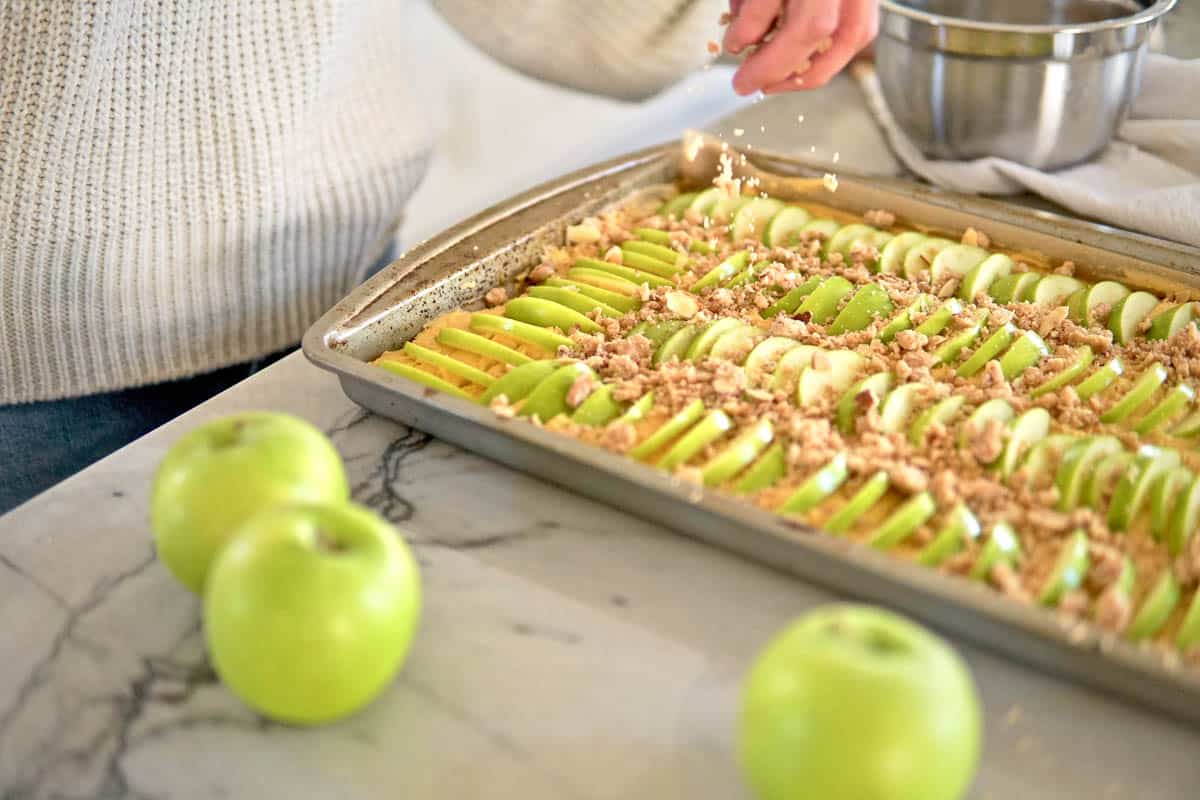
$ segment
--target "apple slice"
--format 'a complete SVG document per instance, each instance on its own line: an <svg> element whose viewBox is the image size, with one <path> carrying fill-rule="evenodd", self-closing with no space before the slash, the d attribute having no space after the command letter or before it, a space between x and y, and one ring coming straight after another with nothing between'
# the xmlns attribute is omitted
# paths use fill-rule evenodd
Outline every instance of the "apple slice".
<svg viewBox="0 0 1200 800"><path fill-rule="evenodd" d="M802 407L818 402L827 393L841 393L848 387L866 363L866 359L854 351L846 350L826 351L823 355L824 364L821 368L811 365L801 372L797 381L796 403Z"/></svg>
<svg viewBox="0 0 1200 800"><path fill-rule="evenodd" d="M715 248L711 242L699 240L690 240L688 248L690 252L705 254L710 254L714 252Z"/></svg>
<svg viewBox="0 0 1200 800"><path fill-rule="evenodd" d="M444 346L468 352L499 362L518 366L535 360L527 355L493 340L461 328L445 327L438 331L437 342Z"/></svg>
<svg viewBox="0 0 1200 800"><path fill-rule="evenodd" d="M860 413L858 397L865 391L873 397L872 405L878 406L891 387L894 379L893 373L887 372L881 372L865 377L850 387L838 402L836 409L836 424L841 432L848 435L854 432L856 420Z"/></svg>
<svg viewBox="0 0 1200 800"><path fill-rule="evenodd" d="M690 192L692 193L682 193L669 200L660 207L657 213L662 216L666 216L674 218L679 218L695 199L698 193Z"/></svg>
<svg viewBox="0 0 1200 800"><path fill-rule="evenodd" d="M819 278L812 278L789 291L773 304L763 311L762 315L765 319L769 319L781 313L793 314L801 304L823 281Z"/></svg>
<svg viewBox="0 0 1200 800"><path fill-rule="evenodd" d="M539 384L553 373L561 366L560 362L552 360L535 361L516 367L495 381L480 397L480 403L487 405L501 395L505 396L510 405L514 405L528 396Z"/></svg>
<svg viewBox="0 0 1200 800"><path fill-rule="evenodd" d="M937 424L948 427L950 423L957 415L965 402L965 398L961 395L952 395L941 400L921 413L914 421L909 432L909 440L912 445L919 448L924 446L926 434L932 425Z"/></svg>
<svg viewBox="0 0 1200 800"><path fill-rule="evenodd" d="M825 249L827 254L840 253L848 264L850 249L854 242L877 232L872 226L859 223L853 223L841 227L829 240Z"/></svg>
<svg viewBox="0 0 1200 800"><path fill-rule="evenodd" d="M793 492L776 511L780 513L804 513L812 510L840 488L850 473L846 465L846 453L838 453L823 467L816 471Z"/></svg>
<svg viewBox="0 0 1200 800"><path fill-rule="evenodd" d="M936 512L936 504L930 492L922 492L913 496L903 503L885 520L880 525L868 542L874 548L884 550L893 548L908 538Z"/></svg>
<svg viewBox="0 0 1200 800"><path fill-rule="evenodd" d="M833 219L823 218L815 218L804 224L800 230L801 238L804 239L810 236L816 236L821 239L827 241L843 226Z"/></svg>
<svg viewBox="0 0 1200 800"><path fill-rule="evenodd" d="M1193 593L1193 598L1176 635L1176 644L1179 650L1187 656L1200 642L1200 588Z"/></svg>
<svg viewBox="0 0 1200 800"><path fill-rule="evenodd" d="M636 335L640 335L648 339L655 349L659 348L673 335L687 324L681 320L666 320L655 323L643 322L634 327L626 334L626 338L631 338Z"/></svg>
<svg viewBox="0 0 1200 800"><path fill-rule="evenodd" d="M827 532L840 535L848 530L871 508L885 495L890 485L890 477L886 471L880 470L867 479L845 504L827 520L823 527Z"/></svg>
<svg viewBox="0 0 1200 800"><path fill-rule="evenodd" d="M798 487L777 510L781 514L798 514L807 512L832 495L845 481L848 476L847 458L845 453L838 453L829 462L819 469Z"/></svg>
<svg viewBox="0 0 1200 800"><path fill-rule="evenodd" d="M852 283L843 277L836 275L825 280L801 303L796 312L797 316L807 313L811 316L811 321L818 324L827 324L835 317L842 299L852 291L854 287Z"/></svg>
<svg viewBox="0 0 1200 800"><path fill-rule="evenodd" d="M1134 427L1135 432L1145 435L1154 432L1188 409L1195 399L1195 391L1189 384L1179 384L1170 390L1162 400L1149 411L1145 415Z"/></svg>
<svg viewBox="0 0 1200 800"><path fill-rule="evenodd" d="M963 278L958 290L958 297L964 301L973 302L982 294L986 295L991 286L998 280L1011 274L1015 264L1012 258L1002 253L997 253L989 256L970 270Z"/></svg>
<svg viewBox="0 0 1200 800"><path fill-rule="evenodd" d="M573 267L566 272L566 278L576 283L597 288L628 297L632 300L638 296L640 291L639 285L632 281L618 277L610 273L581 267Z"/></svg>
<svg viewBox="0 0 1200 800"><path fill-rule="evenodd" d="M612 386L603 385L588 396L575 410L571 417L571 421L577 424L595 427L604 425L621 416L623 405L612 398Z"/></svg>
<svg viewBox="0 0 1200 800"><path fill-rule="evenodd" d="M1167 537L1168 550L1174 558L1184 551L1200 522L1200 477L1197 477L1183 488L1176 498L1171 514Z"/></svg>
<svg viewBox="0 0 1200 800"><path fill-rule="evenodd" d="M1179 467L1165 472L1156 478L1150 490L1151 532L1156 539L1165 540L1169 535L1172 511L1175 507L1177 499L1182 499L1181 492L1195 480L1195 474L1185 467Z"/></svg>
<svg viewBox="0 0 1200 800"><path fill-rule="evenodd" d="M922 294L917 297L909 306L894 318L880 331L879 338L883 343L890 343L900 331L912 328L911 313L923 313L928 310L936 299L932 295Z"/></svg>
<svg viewBox="0 0 1200 800"><path fill-rule="evenodd" d="M970 578L977 580L986 580L996 566L1002 563L1015 567L1021 557L1020 541L1012 527L1002 522L994 525L989 532L986 540L969 574Z"/></svg>
<svg viewBox="0 0 1200 800"><path fill-rule="evenodd" d="M1107 423L1117 423L1126 419L1137 409L1150 400L1156 391L1161 387L1168 377L1168 371L1160 364L1154 363L1143 373L1121 399L1100 415L1100 421Z"/></svg>
<svg viewBox="0 0 1200 800"><path fill-rule="evenodd" d="M995 420L1006 424L1012 421L1015 415L1015 411L1007 401L1001 398L993 398L978 406L961 427L958 440L959 449L967 449L973 436L980 435L990 421Z"/></svg>
<svg viewBox="0 0 1200 800"><path fill-rule="evenodd" d="M756 280L759 274L772 263L766 260L761 260L752 263L745 269L726 282L723 287L730 289L749 284Z"/></svg>
<svg viewBox="0 0 1200 800"><path fill-rule="evenodd" d="M933 261L942 250L956 243L948 239L937 237L926 237L925 239L909 248L905 255L903 266L903 275L911 280L915 280L923 274L928 272Z"/></svg>
<svg viewBox="0 0 1200 800"><path fill-rule="evenodd" d="M1042 307L1050 307L1064 304L1069 296L1078 291L1086 288L1086 283L1071 276L1052 274L1040 278L1030 291L1029 302Z"/></svg>
<svg viewBox="0 0 1200 800"><path fill-rule="evenodd" d="M894 237L884 245L879 262L879 273L899 275L903 273L903 260L909 249L926 238L924 234L916 232L904 232Z"/></svg>
<svg viewBox="0 0 1200 800"><path fill-rule="evenodd" d="M734 423L723 410L717 409L712 411L692 428L682 435L678 440L657 462L657 466L669 472L692 459L709 445L721 438L733 427Z"/></svg>
<svg viewBox="0 0 1200 800"><path fill-rule="evenodd" d="M757 461L747 470L733 487L733 491L740 494L752 493L772 486L780 480L786 472L787 467L785 447L780 443L776 443L769 447Z"/></svg>
<svg viewBox="0 0 1200 800"><path fill-rule="evenodd" d="M1082 585L1090 566L1089 547L1089 540L1084 530L1075 530L1066 538L1051 573L1047 578L1038 596L1038 602L1045 606L1057 606L1065 594L1078 588Z"/></svg>
<svg viewBox="0 0 1200 800"><path fill-rule="evenodd" d="M392 360L385 359L373 362L379 367L409 380L427 387L468 401L475 402L475 398L461 388L431 373L411 365Z"/></svg>
<svg viewBox="0 0 1200 800"><path fill-rule="evenodd" d="M540 348L552 354L556 354L560 346L573 347L575 342L568 337L553 331L494 314L475 313L470 316L469 326L473 331L485 333L499 333L520 341Z"/></svg>
<svg viewBox="0 0 1200 800"><path fill-rule="evenodd" d="M691 402L669 419L660 427L644 440L629 451L629 456L637 460L644 460L655 453L686 430L694 425L704 414L706 409L702 401L698 399Z"/></svg>
<svg viewBox="0 0 1200 800"><path fill-rule="evenodd" d="M731 238L735 241L741 241L746 239L763 240L769 222L784 206L783 202L773 198L765 198L759 197L751 200L740 208L735 215L731 227Z"/></svg>
<svg viewBox="0 0 1200 800"><path fill-rule="evenodd" d="M767 224L763 234L763 242L770 247L787 247L798 243L802 227L811 220L811 214L806 210L797 206L785 206L774 215Z"/></svg>
<svg viewBox="0 0 1200 800"><path fill-rule="evenodd" d="M1030 489L1040 488L1054 484L1057 465L1061 462L1066 450L1078 441L1074 436L1063 434L1052 434L1031 445L1025 457L1012 475L1025 474L1024 486ZM1010 484L1017 485L1015 481L1010 479Z"/></svg>
<svg viewBox="0 0 1200 800"><path fill-rule="evenodd" d="M1193 437L1200 434L1200 411L1197 411L1184 418L1170 430L1170 435L1177 437Z"/></svg>
<svg viewBox="0 0 1200 800"><path fill-rule="evenodd" d="M671 243L671 236L669 231L642 227L644 228L635 228L633 232L640 240L646 241L665 246Z"/></svg>
<svg viewBox="0 0 1200 800"><path fill-rule="evenodd" d="M571 410L567 404L567 395L577 379L584 376L595 378L594 372L583 362L575 362L560 367L540 382L528 395L516 412L521 416L536 417L543 422L548 422L561 414L565 414Z"/></svg>
<svg viewBox="0 0 1200 800"><path fill-rule="evenodd" d="M957 244L946 247L936 254L930 266L930 275L931 283L935 286L939 285L948 278L955 277L960 278L964 276L988 258L990 254L987 250L972 245L962 244ZM970 299L975 296L971 294Z"/></svg>
<svg viewBox="0 0 1200 800"><path fill-rule="evenodd" d="M527 296L514 298L506 303L503 316L517 321L544 328L557 328L567 334L577 328L587 333L595 333L604 330L596 322L576 311L545 299Z"/></svg>
<svg viewBox="0 0 1200 800"><path fill-rule="evenodd" d="M877 284L869 283L862 286L840 312L826 331L831 335L838 335L843 333L864 330L875 318L891 314L894 309L892 302L886 290Z"/></svg>
<svg viewBox="0 0 1200 800"><path fill-rule="evenodd" d="M1083 403L1091 397L1103 391L1113 384L1124 372L1124 365L1119 358L1114 358L1075 387L1076 394Z"/></svg>
<svg viewBox="0 0 1200 800"><path fill-rule="evenodd" d="M491 375L443 353L421 346L409 340L403 347L403 353L410 358L442 370L450 374L486 389L492 385L496 379Z"/></svg>
<svg viewBox="0 0 1200 800"><path fill-rule="evenodd" d="M721 224L730 224L739 210L745 205L751 201L751 197L738 195L733 197L723 196L718 199L709 212L709 217L714 221Z"/></svg>
<svg viewBox="0 0 1200 800"><path fill-rule="evenodd" d="M706 289L718 286L744 270L749 263L750 253L743 250L731 255L699 279L690 287L690 291L697 294Z"/></svg>
<svg viewBox="0 0 1200 800"><path fill-rule="evenodd" d="M1195 320L1195 303L1188 302L1177 305L1158 314L1152 318L1150 328L1147 334L1147 338L1158 340L1166 340Z"/></svg>
<svg viewBox="0 0 1200 800"><path fill-rule="evenodd" d="M1109 505L1107 523L1112 531L1123 531L1128 529L1130 522L1138 517L1143 504L1147 501L1156 480L1164 474L1177 468L1180 463L1179 454L1172 450L1160 450L1148 446L1143 448L1133 466L1129 468L1118 482Z"/></svg>
<svg viewBox="0 0 1200 800"><path fill-rule="evenodd" d="M776 435L770 420L763 419L756 422L742 433L728 446L701 468L701 476L705 486L719 486L750 465L767 446Z"/></svg>
<svg viewBox="0 0 1200 800"><path fill-rule="evenodd" d="M722 198L726 197L725 191L717 187L712 187L702 191L697 194L689 205L687 210L693 210L704 216L709 216L716 205Z"/></svg>
<svg viewBox="0 0 1200 800"><path fill-rule="evenodd" d="M1070 364L1062 371L1040 384L1030 392L1030 397L1035 398L1056 391L1078 379L1090 366L1094 359L1094 353L1091 347L1087 345L1082 345L1076 349Z"/></svg>
<svg viewBox="0 0 1200 800"><path fill-rule="evenodd" d="M687 351L699 332L699 328L694 325L684 325L668 337L655 352L651 364L656 367L673 359L682 361L686 356Z"/></svg>
<svg viewBox="0 0 1200 800"><path fill-rule="evenodd" d="M1066 449L1057 471L1056 484L1059 491L1058 510L1068 512L1075 510L1087 496L1086 489L1099 464L1107 457L1124 452L1120 440L1112 436L1098 436L1083 439Z"/></svg>
<svg viewBox="0 0 1200 800"><path fill-rule="evenodd" d="M558 287L540 285L529 288L526 293L527 296L541 298L566 307L584 315L597 310L605 316L617 318L623 316L620 311L580 292Z"/></svg>
<svg viewBox="0 0 1200 800"><path fill-rule="evenodd" d="M640 308L641 302L634 297L605 289L585 283L564 278L552 277L543 282L542 286L550 286L575 291L597 300L623 313L628 313Z"/></svg>
<svg viewBox="0 0 1200 800"><path fill-rule="evenodd" d="M989 294L995 302L1002 305L1020 301L1028 293L1041 277L1037 272L1018 272L996 280L988 290Z"/></svg>
<svg viewBox="0 0 1200 800"><path fill-rule="evenodd" d="M955 316L962 312L963 308L961 302L956 298L951 297L943 302L941 306L926 318L926 320L916 327L916 332L931 337L943 332Z"/></svg>
<svg viewBox="0 0 1200 800"><path fill-rule="evenodd" d="M1163 629L1180 600L1181 589L1172 569L1168 567L1162 573L1154 586L1147 595L1126 631L1126 637L1133 641L1139 641L1154 636Z"/></svg>
<svg viewBox="0 0 1200 800"><path fill-rule="evenodd" d="M622 265L637 270L665 278L670 279L683 272L682 264L686 263L686 257L671 249L635 240L630 240L622 244ZM641 251L650 250L653 254ZM673 260L667 261L668 257Z"/></svg>
<svg viewBox="0 0 1200 800"><path fill-rule="evenodd" d="M654 391L649 391L631 405L614 424L619 425L625 424L632 425L644 419L654 406L655 398Z"/></svg>
<svg viewBox="0 0 1200 800"><path fill-rule="evenodd" d="M758 343L745 359L744 366L751 386L761 386L767 384L782 357L788 352L800 346L799 342L786 337L772 336L764 339Z"/></svg>
<svg viewBox="0 0 1200 800"><path fill-rule="evenodd" d="M751 325L744 324L740 327L734 328L725 333L720 335L714 343L707 357L719 360L731 360L740 364L754 348L764 335L760 329Z"/></svg>
<svg viewBox="0 0 1200 800"><path fill-rule="evenodd" d="M1083 503L1094 509L1100 510L1117 483L1134 464L1137 456L1133 453L1124 451L1106 455L1096 463L1095 470L1087 477L1082 496Z"/></svg>
<svg viewBox="0 0 1200 800"><path fill-rule="evenodd" d="M1136 291L1128 295L1114 306L1108 319L1108 327L1113 332L1115 340L1120 344L1128 344L1135 338L1140 325L1159 305L1159 298L1152 294L1142 291Z"/></svg>
<svg viewBox="0 0 1200 800"><path fill-rule="evenodd" d="M701 327L695 338L691 342L686 353L686 360L697 361L707 357L718 340L728 332L747 326L740 319L725 317L713 321Z"/></svg>
<svg viewBox="0 0 1200 800"><path fill-rule="evenodd" d="M986 323L988 313L985 309L976 321L967 328L951 338L935 350L933 354L934 364L947 364L958 359L963 350L974 345Z"/></svg>
<svg viewBox="0 0 1200 800"><path fill-rule="evenodd" d="M945 524L926 547L922 549L917 558L918 563L930 567L936 567L944 563L946 559L962 550L970 543L978 538L981 530L980 522L965 504L959 504L949 512Z"/></svg>
<svg viewBox="0 0 1200 800"><path fill-rule="evenodd" d="M889 433L899 433L905 430L916 403L923 390L923 385L919 383L908 383L898 386L888 393L884 399L879 411L880 423L880 430Z"/></svg>
<svg viewBox="0 0 1200 800"><path fill-rule="evenodd" d="M1012 381L1045 357L1049 355L1050 349L1040 335L1033 331L1023 331L1001 358L1000 365L1004 378L1008 381Z"/></svg>
<svg viewBox="0 0 1200 800"><path fill-rule="evenodd" d="M1098 309L1102 306L1111 310L1130 294L1130 290L1122 284L1114 281L1101 281L1084 289L1082 294L1073 306L1068 307L1070 318L1078 323L1089 326L1095 321Z"/></svg>
<svg viewBox="0 0 1200 800"><path fill-rule="evenodd" d="M1002 477L1006 478L1011 475L1016 468L1023 454L1034 444L1044 440L1049 434L1051 419L1048 411L1038 406L1028 410L1015 419L1010 426L1007 440L1002 455L995 465Z"/></svg>
<svg viewBox="0 0 1200 800"><path fill-rule="evenodd" d="M631 282L637 285L647 284L652 288L674 286L674 279L666 277L602 260L584 257L580 257L574 262L573 269L589 269L600 273L609 274Z"/></svg>
<svg viewBox="0 0 1200 800"><path fill-rule="evenodd" d="M770 387L772 391L782 391L790 395L794 392L801 372L810 365L816 352L820 349L811 345L801 345L784 354L777 364Z"/></svg>
<svg viewBox="0 0 1200 800"><path fill-rule="evenodd" d="M990 360L996 358L1003 352L1009 348L1016 337L1019 329L1011 323L1005 323L996 329L970 357L957 368L956 373L959 377L970 377L982 370Z"/></svg>

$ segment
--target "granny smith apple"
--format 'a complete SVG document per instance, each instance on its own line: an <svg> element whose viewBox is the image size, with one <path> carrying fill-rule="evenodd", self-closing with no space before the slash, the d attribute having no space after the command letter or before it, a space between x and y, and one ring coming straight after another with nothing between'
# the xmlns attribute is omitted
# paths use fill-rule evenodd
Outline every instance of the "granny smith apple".
<svg viewBox="0 0 1200 800"><path fill-rule="evenodd" d="M957 800L965 795L978 763L981 746L981 713L974 683L964 662L945 641L907 619L875 607L829 606L807 614L776 636L758 656L744 683L737 744L743 772L758 800Z"/></svg>
<svg viewBox="0 0 1200 800"><path fill-rule="evenodd" d="M403 362L391 359L382 359L374 363L378 367L439 392L474 402L475 398L463 389L427 371Z"/></svg>
<svg viewBox="0 0 1200 800"><path fill-rule="evenodd" d="M890 485L890 475L884 470L879 470L866 480L844 505L825 522L824 527L826 531L836 534L844 533L852 526L885 495Z"/></svg>
<svg viewBox="0 0 1200 800"><path fill-rule="evenodd" d="M658 467L667 470L672 470L688 461L706 447L723 436L732 428L734 423L723 410L717 409L711 412L678 440L657 462Z"/></svg>
<svg viewBox="0 0 1200 800"><path fill-rule="evenodd" d="M495 378L487 373L448 355L419 345L414 342L410 341L404 344L402 353L415 360L443 370L448 373L487 389L495 382Z"/></svg>
<svg viewBox="0 0 1200 800"><path fill-rule="evenodd" d="M386 687L404 660L415 633L420 612L421 590L418 568L406 545L390 524L372 511L347 502L285 504L265 510L245 523L214 563L205 591L205 635L213 667L230 690L254 709L273 719L296 724L317 724L343 717L363 707Z"/></svg>
<svg viewBox="0 0 1200 800"><path fill-rule="evenodd" d="M559 347L565 346L570 347L574 345L573 340L556 332L516 320L494 314L479 312L472 315L469 322L470 328L474 331L482 333L497 333L508 336L516 340L542 349L550 353L557 353Z"/></svg>
<svg viewBox="0 0 1200 800"><path fill-rule="evenodd" d="M828 330L829 335L837 335L866 328L875 318L890 315L893 311L893 305L886 290L878 284L869 283L860 288L833 321Z"/></svg>
<svg viewBox="0 0 1200 800"><path fill-rule="evenodd" d="M444 327L438 333L437 340L439 344L479 355L492 360L519 366L533 361L531 357L514 349L488 338L464 329L453 327Z"/></svg>
<svg viewBox="0 0 1200 800"><path fill-rule="evenodd" d="M942 333L949 325L953 318L962 312L962 303L956 298L949 298L924 321L916 327L915 332L931 337Z"/></svg>
<svg viewBox="0 0 1200 800"><path fill-rule="evenodd" d="M635 459L642 460L652 455L676 437L696 423L705 412L705 407L702 400L696 399L679 411L638 445L629 451L629 456Z"/></svg>
<svg viewBox="0 0 1200 800"><path fill-rule="evenodd" d="M1091 397L1103 391L1113 384L1124 372L1124 365L1119 358L1114 358L1103 367L1097 370L1075 387L1075 391L1080 400L1085 402Z"/></svg>
<svg viewBox="0 0 1200 800"><path fill-rule="evenodd" d="M629 295L585 283L565 278L551 277L541 284L575 291L598 300L623 313L628 313L641 307L640 300Z"/></svg>
<svg viewBox="0 0 1200 800"><path fill-rule="evenodd" d="M350 494L342 462L331 442L318 429L301 419L281 413L259 411L239 413L207 423L183 436L168 452L155 475L150 503L150 517L159 558L184 585L198 594L202 589L210 566L233 532L253 515L275 504L295 502L328 502L345 500Z"/></svg>
<svg viewBox="0 0 1200 800"><path fill-rule="evenodd" d="M825 280L810 294L804 300L797 309L797 314L809 314L813 322L820 324L827 324L834 319L843 298L850 294L854 287L852 283L843 277L836 275Z"/></svg>
<svg viewBox="0 0 1200 800"><path fill-rule="evenodd" d="M961 377L970 377L984 368L988 361L998 357L1001 353L1009 348L1018 333L1016 326L1011 323L1005 323L994 331L974 353L956 369L957 375Z"/></svg>
<svg viewBox="0 0 1200 800"><path fill-rule="evenodd" d="M787 470L786 451L782 444L777 442L767 449L762 455L741 477L734 486L734 491L743 494L755 492L772 486L783 477Z"/></svg>
<svg viewBox="0 0 1200 800"><path fill-rule="evenodd" d="M897 546L910 536L936 512L936 504L930 492L922 492L913 496L894 511L877 529L868 541L872 547L884 550Z"/></svg>
<svg viewBox="0 0 1200 800"><path fill-rule="evenodd" d="M827 463L805 480L785 501L777 510L781 513L799 514L809 511L828 498L841 487L848 477L847 455L843 452L837 454Z"/></svg>
<svg viewBox="0 0 1200 800"><path fill-rule="evenodd" d="M702 480L706 486L718 485L732 478L751 464L772 441L774 437L773 425L770 419L762 418L736 437L728 447L714 457L702 467Z"/></svg>
<svg viewBox="0 0 1200 800"><path fill-rule="evenodd" d="M1152 397L1167 379L1168 373L1165 367L1157 363L1153 363L1134 383L1124 396L1100 416L1101 421L1107 423L1115 423L1123 421Z"/></svg>

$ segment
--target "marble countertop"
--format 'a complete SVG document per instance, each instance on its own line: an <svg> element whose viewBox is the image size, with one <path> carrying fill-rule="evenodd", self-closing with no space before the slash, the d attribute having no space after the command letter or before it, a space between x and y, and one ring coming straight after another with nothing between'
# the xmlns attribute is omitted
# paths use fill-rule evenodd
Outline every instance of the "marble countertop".
<svg viewBox="0 0 1200 800"><path fill-rule="evenodd" d="M795 614L835 598L831 594L530 478L357 409L334 381L295 354L0 519L0 798L456 798L728 800L745 797L733 760L731 739L739 678L757 649ZM210 418L253 407L296 413L328 431L346 461L356 497L398 524L418 554L425 582L426 609L412 657L392 687L364 712L331 727L299 731L267 722L247 711L216 680L204 657L198 604L154 559L146 518L148 486L157 462L180 433ZM730 98L716 69L644 107L621 106L548 89L488 66L489 79L447 87L468 125L447 146L410 214L404 237L411 242L532 182L732 112L737 117L716 127L762 125L793 147L884 159L886 150L846 81L820 93L747 106ZM985 756L972 798L1195 798L1200 781L1200 732L960 644L979 684L987 717ZM509 163L464 197L463 184L490 155L475 131L513 126L511 98L544 115ZM470 70L487 66L428 16L404 34L417 46L448 48ZM586 144L547 159L533 157L580 119L592 120ZM786 128L803 112L822 124Z"/></svg>

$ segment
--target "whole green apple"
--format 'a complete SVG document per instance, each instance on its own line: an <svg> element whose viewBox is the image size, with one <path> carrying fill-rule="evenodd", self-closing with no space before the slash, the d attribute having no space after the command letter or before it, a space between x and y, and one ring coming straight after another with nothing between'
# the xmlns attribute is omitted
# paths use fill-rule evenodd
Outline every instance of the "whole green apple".
<svg viewBox="0 0 1200 800"><path fill-rule="evenodd" d="M172 446L158 469L151 494L150 515L158 555L170 571L187 587L200 594L211 563L234 530L255 513L278 503L303 501L314 502L345 500L349 493L343 465L333 444L314 426L293 416L274 412L245 412L218 419L191 431Z"/></svg>
<svg viewBox="0 0 1200 800"><path fill-rule="evenodd" d="M346 503L276 505L247 521L217 558L205 588L205 633L212 665L225 684L248 705L272 719L295 724L314 724L338 719L361 708L385 688L403 662L415 634L421 607L420 577L413 556L395 529L371 510Z"/></svg>
<svg viewBox="0 0 1200 800"><path fill-rule="evenodd" d="M743 693L739 737L740 759L745 776L760 800L957 800L967 792L980 756L981 718L975 688L966 665L944 641L909 620L874 607L839 605L815 610L786 628L763 650L749 672Z"/></svg>

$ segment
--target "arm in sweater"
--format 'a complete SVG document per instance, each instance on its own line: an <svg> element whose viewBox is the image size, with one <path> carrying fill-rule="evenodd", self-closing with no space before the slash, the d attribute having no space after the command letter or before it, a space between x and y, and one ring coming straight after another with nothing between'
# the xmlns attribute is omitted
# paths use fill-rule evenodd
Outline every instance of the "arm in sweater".
<svg viewBox="0 0 1200 800"><path fill-rule="evenodd" d="M624 100L640 100L655 95L712 59L705 43L720 38L719 17L728 6L723 0L487 0L433 0L433 5L447 21L479 49L511 68L562 86Z"/></svg>

